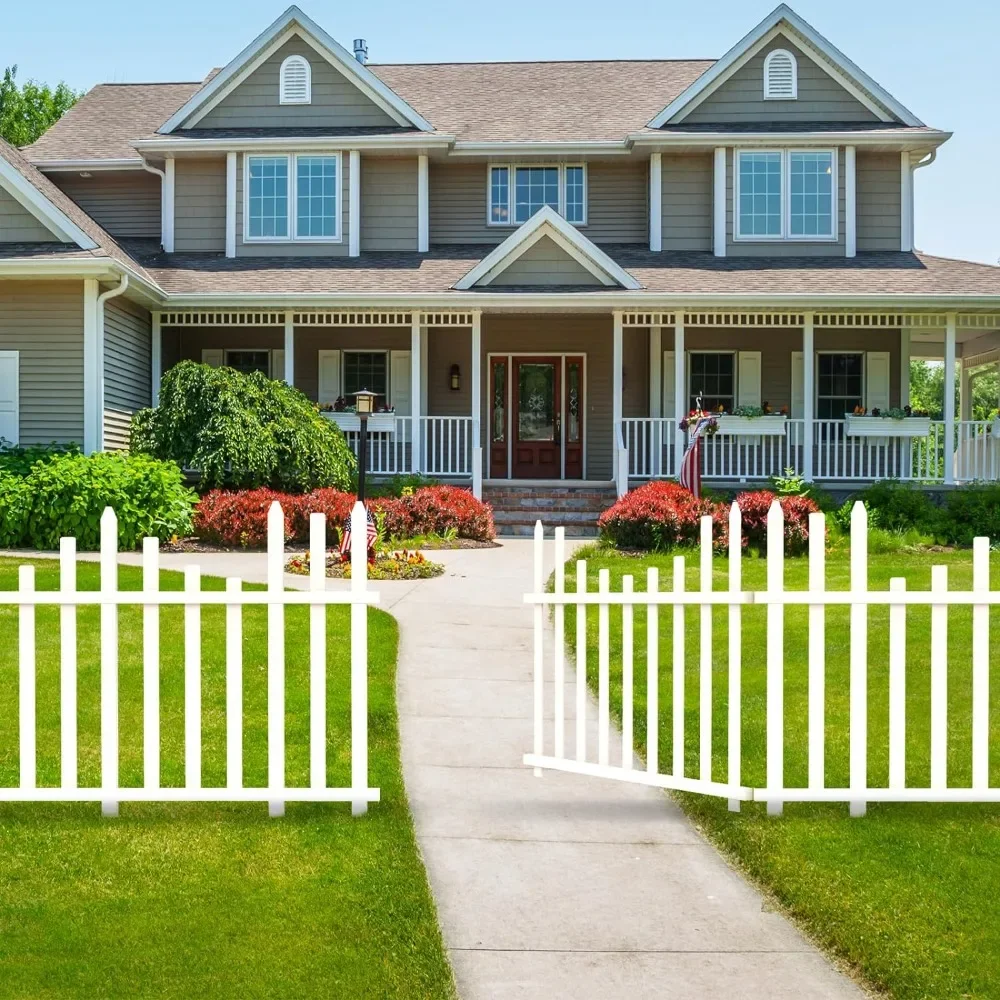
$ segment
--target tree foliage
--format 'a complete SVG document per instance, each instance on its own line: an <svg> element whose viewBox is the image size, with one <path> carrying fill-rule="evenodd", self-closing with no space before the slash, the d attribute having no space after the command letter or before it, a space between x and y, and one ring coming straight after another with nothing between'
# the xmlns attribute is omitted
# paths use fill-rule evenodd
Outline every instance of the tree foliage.
<svg viewBox="0 0 1000 1000"><path fill-rule="evenodd" d="M132 421L131 450L174 461L200 474L202 487L270 488L302 493L326 485L348 490L357 464L340 430L317 412L311 401L298 390L258 373L244 374L234 370L184 361L171 368L163 378L158 407L137 412Z"/></svg>
<svg viewBox="0 0 1000 1000"><path fill-rule="evenodd" d="M71 107L82 96L61 82L54 88L30 79L20 86L16 80L17 66L13 65L5 69L0 86L0 137L17 147L22 147L34 142Z"/></svg>
<svg viewBox="0 0 1000 1000"><path fill-rule="evenodd" d="M944 397L944 363L913 360L910 365L910 402L913 409L926 410L933 419L943 419ZM972 419L982 421L991 419L996 414L1000 400L1000 375L993 369L979 375L973 382ZM956 408L959 398L960 373L956 365Z"/></svg>

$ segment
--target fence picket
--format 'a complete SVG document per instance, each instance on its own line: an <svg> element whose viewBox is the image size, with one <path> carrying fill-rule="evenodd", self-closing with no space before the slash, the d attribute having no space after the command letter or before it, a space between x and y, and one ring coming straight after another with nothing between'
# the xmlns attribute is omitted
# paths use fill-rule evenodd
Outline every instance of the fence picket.
<svg viewBox="0 0 1000 1000"><path fill-rule="evenodd" d="M231 789L243 788L243 695L242 606L237 600L243 586L239 578L231 577L226 579L226 593L232 596L232 602L226 605L226 709L227 787Z"/></svg>
<svg viewBox="0 0 1000 1000"><path fill-rule="evenodd" d="M990 617L988 605L974 605L972 615L973 700L972 747L972 786L977 789L987 789L989 784L989 631ZM989 538L981 537L973 540L973 590L977 592L989 592Z"/></svg>
<svg viewBox="0 0 1000 1000"><path fill-rule="evenodd" d="M808 616L808 783L810 788L823 788L825 783L825 606L821 604L810 604ZM821 513L809 513L809 575L808 584L810 592L817 594L825 590L825 549L826 539L825 516Z"/></svg>
<svg viewBox="0 0 1000 1000"><path fill-rule="evenodd" d="M534 704L533 742L534 755L541 756L544 752L544 691L543 608L539 605L534 610L534 659L533 682ZM533 581L535 593L540 593L544 586L544 539L542 522L537 520L534 531L533 560ZM542 776L542 769L535 767L535 776Z"/></svg>
<svg viewBox="0 0 1000 1000"><path fill-rule="evenodd" d="M201 673L201 607L196 598L201 588L199 566L185 566L184 571L184 585L185 597L189 599L184 608L184 732L185 786L189 789L199 789L202 785L201 752L202 748Z"/></svg>
<svg viewBox="0 0 1000 1000"><path fill-rule="evenodd" d="M609 761L610 713L610 666L609 605L603 600L599 605L598 625L599 629L599 667L598 690L598 761L600 765L607 766ZM608 569L601 569L599 573L598 590L601 595L608 595L610 588L610 577Z"/></svg>
<svg viewBox="0 0 1000 1000"><path fill-rule="evenodd" d="M860 500L853 505L851 517L850 562L850 585L853 602L850 611L850 668L849 695L850 743L849 766L851 795L850 815L858 818L866 813L865 791L867 784L867 675L868 605L856 599L868 594L868 525L867 510Z"/></svg>
<svg viewBox="0 0 1000 1000"><path fill-rule="evenodd" d="M586 701L587 697L586 678L586 667L587 605L579 604L576 609L576 683L575 687L576 701L576 759L580 762L586 761ZM576 564L576 592L579 597L587 593L587 576L586 561L578 560Z"/></svg>
<svg viewBox="0 0 1000 1000"><path fill-rule="evenodd" d="M729 604L728 615L729 646L728 667L729 672L727 749L728 753L727 774L728 782L732 790L728 803L729 811L740 811L740 800L735 794L741 783L741 748L742 728L741 724L742 620L740 604ZM738 594L742 589L742 516L739 506L733 501L729 515L729 594Z"/></svg>
<svg viewBox="0 0 1000 1000"><path fill-rule="evenodd" d="M34 789L37 783L36 720L36 623L35 606L31 604L21 604L18 611L19 629L19 721L20 783L23 788ZM27 595L35 590L35 569L32 565L19 566L19 591Z"/></svg>
<svg viewBox="0 0 1000 1000"><path fill-rule="evenodd" d="M768 790L767 811L769 815L781 815L784 803L776 794L784 785L784 745L783 741L784 697L784 606L775 601L767 606L766 654L767 658L766 691L766 782ZM784 591L784 518L780 505L776 499L767 513L767 592L770 600Z"/></svg>
<svg viewBox="0 0 1000 1000"><path fill-rule="evenodd" d="M699 655L700 664L699 705L700 722L699 731L700 781L711 782L712 776L712 605L705 603L700 610L700 632ZM700 588L703 593L712 593L712 518L704 515L700 520Z"/></svg>
<svg viewBox="0 0 1000 1000"><path fill-rule="evenodd" d="M554 610L554 684L554 752L557 757L564 756L565 700L565 606L559 603ZM555 562L554 573L556 594L565 593L565 528L560 526L555 529Z"/></svg>
<svg viewBox="0 0 1000 1000"><path fill-rule="evenodd" d="M905 788L905 721L906 659L906 605L898 604L889 607L889 788L900 789ZM890 591L903 593L906 589L906 578L891 578Z"/></svg>
<svg viewBox="0 0 1000 1000"><path fill-rule="evenodd" d="M325 788L327 764L326 749L326 607L318 603L310 606L310 783L313 788ZM321 592L326 589L326 516L322 513L310 513L310 591Z"/></svg>
<svg viewBox="0 0 1000 1000"><path fill-rule="evenodd" d="M160 785L160 740L159 605L147 602L143 607L143 756L144 786L154 788ZM145 537L143 541L142 567L144 596L151 596L159 590L159 540L155 537Z"/></svg>
<svg viewBox="0 0 1000 1000"><path fill-rule="evenodd" d="M684 752L685 732L685 661L684 606L676 603L673 608L672 637L672 704L673 723L672 732L672 773L675 778L683 777L685 770ZM682 594L685 589L685 560L683 556L675 556L673 560L673 594Z"/></svg>
<svg viewBox="0 0 1000 1000"><path fill-rule="evenodd" d="M647 621L647 694L646 751L647 771L651 774L658 774L658 721L659 717L658 700L659 676L659 605L649 602L646 609ZM659 593L659 574L656 566L647 569L647 596Z"/></svg>
<svg viewBox="0 0 1000 1000"><path fill-rule="evenodd" d="M268 788L274 793L285 786L285 710L284 606L276 601L268 605L267 624L268 646L267 673L268 703ZM267 569L267 588L272 596L282 591L284 566L284 516L280 506L276 501L271 504L268 514ZM284 816L285 802L276 794L269 801L269 816L274 817ZM366 535L364 530L360 536L354 536L354 548Z"/></svg>
<svg viewBox="0 0 1000 1000"><path fill-rule="evenodd" d="M632 770L634 758L633 720L634 676L634 635L633 630L634 612L632 603L625 603L622 607L622 752L621 767ZM623 594L631 596L634 592L634 581L632 575L625 575L622 581Z"/></svg>
<svg viewBox="0 0 1000 1000"><path fill-rule="evenodd" d="M368 805L368 707L367 668L368 660L367 607L361 600L367 588L367 515L363 504L356 501L351 514L352 536L355 540L351 552L351 591L356 599L351 606L351 717L352 761L352 816L365 815ZM364 538L364 544L356 544Z"/></svg>
<svg viewBox="0 0 1000 1000"><path fill-rule="evenodd" d="M76 788L78 783L77 662L77 610L74 605L64 604L60 607L60 695L61 783L64 788L71 789ZM63 537L60 541L60 596L64 599L76 591L76 538Z"/></svg>
<svg viewBox="0 0 1000 1000"><path fill-rule="evenodd" d="M937 790L947 788L947 730L948 658L947 653L948 609L946 604L934 604L931 609L931 788ZM931 591L936 592L946 592L948 588L948 566L932 566Z"/></svg>
<svg viewBox="0 0 1000 1000"><path fill-rule="evenodd" d="M118 606L110 600L117 592L117 519L113 510L108 506L102 514L100 525L100 588L102 601L100 617L101 751L102 814L111 817L118 815L118 801L112 794L119 786L119 750L118 729L119 719L118 666Z"/></svg>

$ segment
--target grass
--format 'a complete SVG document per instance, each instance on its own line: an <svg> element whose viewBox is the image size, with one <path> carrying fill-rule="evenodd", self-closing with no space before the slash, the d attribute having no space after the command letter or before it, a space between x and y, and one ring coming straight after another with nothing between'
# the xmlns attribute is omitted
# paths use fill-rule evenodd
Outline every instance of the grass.
<svg viewBox="0 0 1000 1000"><path fill-rule="evenodd" d="M864 979L900 1000L979 999L1000 997L1000 910L995 903L1000 869L1000 813L995 806L869 805L866 818L850 819L846 805L785 804L785 816L768 818L762 804L744 804L741 814L728 813L725 800L680 794L680 804L713 841L824 945L849 963ZM955 609L949 613L948 776L952 786L971 783L971 608ZM743 613L743 783L762 787L765 775L765 608L748 606ZM930 710L929 675L930 610L908 610L907 698L907 784L928 786ZM807 609L786 608L785 775L789 787L807 784ZM848 610L838 608L827 610L826 784L848 785ZM869 642L869 783L888 784L888 610L871 608ZM971 552L871 555L870 586L886 590L891 576L906 576L909 589L929 589L932 564L946 564L951 588L971 587ZM726 780L727 612L721 608L713 614L713 779ZM659 566L661 590L671 587L672 555L629 556L592 548L588 556L588 587L596 590L598 569L609 568L614 591L625 573L634 575L636 590L645 590L646 567ZM685 774L697 777L699 611L686 611ZM671 760L671 612L660 612L659 760ZM635 610L635 726L637 747L645 747L645 686L646 612ZM621 611L611 608L611 700L616 713L621 707ZM991 785L1000 785L1000 691L995 682L991 696ZM835 550L828 557L828 588L848 589L848 554ZM588 682L597 690L597 615L588 614ZM764 589L766 560L751 557L744 561L744 588ZM806 589L807 560L788 559L786 577L789 588ZM696 552L687 555L687 588L698 588ZM716 589L726 588L726 561L718 558L712 567ZM993 663L1000 638L995 615L991 624ZM994 556L991 568L993 590L1000 586L1000 565ZM575 637L574 610L567 611L567 636ZM576 568L569 568L566 581L572 588Z"/></svg>
<svg viewBox="0 0 1000 1000"><path fill-rule="evenodd" d="M265 805L122 805L120 819L101 819L98 805L0 804L0 997L353 997L449 998L454 992L402 785L394 692L397 628L390 615L370 610L370 776L383 795L364 818L351 818L349 805L289 804L285 818L268 820ZM266 610L248 607L244 613L245 782L266 786ZM203 776L206 784L225 784L224 609L203 609ZM181 608L162 610L161 655L162 780L165 785L183 785L183 681ZM308 784L308 609L287 608L287 775L290 785ZM329 608L328 754L330 782L349 784L350 757L348 608ZM142 784L141 609L121 610L121 784ZM38 609L38 752L40 785L59 783L58 610ZM81 785L99 785L98 609L79 611L79 733ZM17 609L1 607L0 617L0 785L17 785ZM36 561L38 588L54 589L58 580L55 562ZM0 590L16 589L16 563L0 558ZM80 587L97 589L97 564L80 563ZM139 589L140 571L122 567L122 588ZM181 575L163 572L163 588L181 589ZM221 589L222 581L206 577L205 589Z"/></svg>

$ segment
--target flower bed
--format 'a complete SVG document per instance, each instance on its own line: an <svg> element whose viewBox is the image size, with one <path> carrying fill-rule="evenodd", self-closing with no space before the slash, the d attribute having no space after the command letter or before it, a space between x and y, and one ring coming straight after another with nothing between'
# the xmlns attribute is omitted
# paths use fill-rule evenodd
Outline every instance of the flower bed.
<svg viewBox="0 0 1000 1000"><path fill-rule="evenodd" d="M388 553L380 554L373 564L368 565L368 578L372 580L408 580L432 578L444 574L444 566L429 560L420 552L408 550L399 550ZM351 578L351 559L342 559L338 551L334 550L327 553L326 568L326 576L333 578ZM289 560L285 567L289 574L306 575L310 574L310 556L307 552Z"/></svg>

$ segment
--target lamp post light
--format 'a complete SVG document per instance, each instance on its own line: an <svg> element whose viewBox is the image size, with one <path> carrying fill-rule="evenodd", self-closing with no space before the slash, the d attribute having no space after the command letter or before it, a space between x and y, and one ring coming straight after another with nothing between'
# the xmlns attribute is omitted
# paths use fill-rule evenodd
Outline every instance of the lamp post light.
<svg viewBox="0 0 1000 1000"><path fill-rule="evenodd" d="M359 476L358 501L365 502L365 481L367 458L367 421L369 416L374 410L374 405L377 395L366 388L353 394L356 404L356 413L360 420L359 461Z"/></svg>

